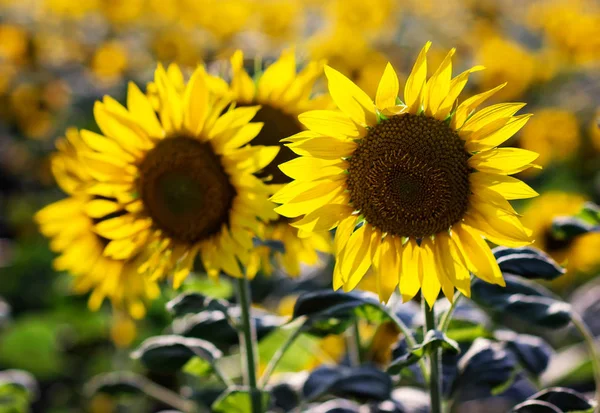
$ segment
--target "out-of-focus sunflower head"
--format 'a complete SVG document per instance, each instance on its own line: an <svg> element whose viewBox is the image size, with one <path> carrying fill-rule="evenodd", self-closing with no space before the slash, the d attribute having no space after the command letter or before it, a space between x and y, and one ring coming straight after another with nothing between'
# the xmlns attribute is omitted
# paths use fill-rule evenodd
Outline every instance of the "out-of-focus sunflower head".
<svg viewBox="0 0 600 413"><path fill-rule="evenodd" d="M600 7L595 0L559 0L557 1L545 1L531 2L528 12L528 22L532 28L542 31L549 45L561 53L571 63L586 65L590 63L596 65L600 62Z"/></svg>
<svg viewBox="0 0 600 413"><path fill-rule="evenodd" d="M597 253L600 249L600 234L596 233L585 234L566 241L560 239L552 232L552 223L555 218L559 217L576 215L587 200L583 195L561 192L547 192L529 203L523 215L523 223L533 231L534 245L551 255L559 264L566 266L567 274L557 280L552 284L557 288L564 288L572 285L577 279L591 273L600 266L600 257Z"/></svg>
<svg viewBox="0 0 600 413"><path fill-rule="evenodd" d="M513 41L502 37L498 35L493 35L484 38L476 47L476 60L482 64L486 69L481 75L481 80L479 85L481 90L486 90L503 82L507 82L506 86L494 97L499 100L518 98L527 90L535 79L536 71L536 62L532 53L519 44Z"/></svg>
<svg viewBox="0 0 600 413"><path fill-rule="evenodd" d="M113 83L121 79L128 67L128 52L124 45L117 41L110 41L101 45L96 49L94 54L90 63L90 68L95 77L108 84Z"/></svg>
<svg viewBox="0 0 600 413"><path fill-rule="evenodd" d="M333 0L326 3L325 7L332 24L335 27L345 27L362 35L390 35L392 31L397 29L400 16L400 2L393 0L375 0L371 1L353 0Z"/></svg>
<svg viewBox="0 0 600 413"><path fill-rule="evenodd" d="M99 0L99 9L108 20L116 24L124 24L133 22L141 16L144 10L146 0L129 0L125 1L119 0Z"/></svg>
<svg viewBox="0 0 600 413"><path fill-rule="evenodd" d="M308 42L307 47L312 60L325 60L329 66L334 67L355 82L370 96L374 97L378 85L377 80L381 75L387 62L386 57L380 52L372 47L360 33L348 26L340 26L330 30L322 31L311 38Z"/></svg>
<svg viewBox="0 0 600 413"><path fill-rule="evenodd" d="M21 64L26 61L29 47L29 37L27 32L23 27L10 24L0 24L0 62L11 62L15 64Z"/></svg>
<svg viewBox="0 0 600 413"><path fill-rule="evenodd" d="M27 137L33 139L44 139L48 138L54 129L56 120L60 111L67 107L71 99L71 95L70 90L66 84L60 80L53 80L43 83L22 83L16 86L10 93L10 113L12 117L11 121L15 122L20 131Z"/></svg>
<svg viewBox="0 0 600 413"><path fill-rule="evenodd" d="M272 1L261 2L255 5L255 10L256 18L252 19L256 26L256 28L270 37L282 41L293 40L302 24L304 16L304 6L301 2L294 0L276 0Z"/></svg>
<svg viewBox="0 0 600 413"><path fill-rule="evenodd" d="M108 217L116 217L120 213L114 209L110 210L113 200L105 193L101 196L93 192L93 174L89 171L86 163L82 161L82 156L92 150L88 145L102 143L93 132L84 131L80 132L72 128L67 130L66 137L57 141L57 152L52 156L51 166L53 174L59 186L69 197L50 204L38 212L35 217L41 233L50 239L50 249L58 254L54 261L54 266L57 271L65 271L74 276L73 289L78 294L90 294L88 303L91 310L98 310L106 297L110 300L117 314L122 312L125 318L141 319L145 316L147 304L159 295L158 284L137 272L140 256L123 258L105 255L105 249L111 250L110 241L95 232L94 227ZM115 332L119 332L117 342L123 344L136 335L129 324L117 323ZM122 248L119 253L127 251Z"/></svg>
<svg viewBox="0 0 600 413"><path fill-rule="evenodd" d="M535 116L532 119L523 129L519 142L522 148L537 152L539 156L536 162L540 166L544 167L553 162L559 161L563 161L573 156L579 148L581 139L580 135L578 119L572 112L558 108L545 108L535 112ZM525 173L534 173L540 170L532 168Z"/></svg>
<svg viewBox="0 0 600 413"><path fill-rule="evenodd" d="M43 0L43 11L62 18L78 20L84 17L91 12L97 11L100 5L100 0L75 1L67 0Z"/></svg>
<svg viewBox="0 0 600 413"><path fill-rule="evenodd" d="M202 45L202 40L184 28L178 27L174 27L159 31L156 33L151 46L157 61L167 63L175 63L182 66L191 68L196 66L201 61Z"/></svg>

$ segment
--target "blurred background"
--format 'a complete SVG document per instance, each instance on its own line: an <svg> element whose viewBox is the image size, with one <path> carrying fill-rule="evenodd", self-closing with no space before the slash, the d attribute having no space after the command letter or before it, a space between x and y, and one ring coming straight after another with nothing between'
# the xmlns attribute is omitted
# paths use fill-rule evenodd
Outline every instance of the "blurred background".
<svg viewBox="0 0 600 413"><path fill-rule="evenodd" d="M471 76L470 93L509 83L495 98L528 103L525 111L536 114L523 130L507 144L539 152L538 167L521 176L542 195L517 205L526 225L534 230L537 245L569 270L566 275L550 285L556 293L580 306L600 301L600 288L593 278L600 268L600 233L588 234L573 241L558 240L551 231L553 217L575 215L586 201L600 202L600 3L596 0L235 0L0 0L0 370L23 369L34 375L40 386L34 409L45 412L110 411L106 399L88 399L82 392L82 384L96 373L129 367L129 347L162 330L168 320L163 304L175 294L167 290L137 326L114 317L107 306L97 313L87 310L87 298L71 292L71 276L51 269L53 256L31 217L42 207L64 196L56 187L48 165L55 141L70 126L97 131L92 114L93 102L108 93L123 103L128 80L143 86L151 77L157 62L178 64L188 72L203 62L213 71L237 49L265 62L275 59L282 50L294 46L301 60L324 59L373 96L387 60L405 78L416 55L427 39L434 42L429 54L434 69L451 47L456 47L456 73L478 63L488 68ZM231 296L231 287L226 280L217 286L200 277L184 287L223 298ZM285 301L272 306L274 310L286 315ZM600 325L595 324L595 334L600 335Z"/></svg>

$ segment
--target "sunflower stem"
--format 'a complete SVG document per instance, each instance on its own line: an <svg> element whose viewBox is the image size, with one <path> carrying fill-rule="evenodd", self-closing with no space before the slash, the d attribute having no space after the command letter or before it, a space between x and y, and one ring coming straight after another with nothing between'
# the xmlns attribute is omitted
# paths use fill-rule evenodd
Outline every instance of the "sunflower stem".
<svg viewBox="0 0 600 413"><path fill-rule="evenodd" d="M409 347L411 349L417 346L418 344L414 338L411 331L408 327L394 312L393 308L388 304L388 306L382 306L382 308L391 320L398 328L402 332ZM418 364L424 379L427 383L429 376L426 365L422 358L418 360Z"/></svg>
<svg viewBox="0 0 600 413"><path fill-rule="evenodd" d="M269 362L259 382L261 388L267 385L270 378L272 374L275 370L278 364L281 360L287 351L295 341L300 335L304 326L304 322L302 322L297 329L294 330L288 337L284 343L277 351L273 356Z"/></svg>
<svg viewBox="0 0 600 413"><path fill-rule="evenodd" d="M443 315L439 323L438 329L445 333L449 327L453 314L462 295L458 290L454 296L451 305L447 311Z"/></svg>
<svg viewBox="0 0 600 413"><path fill-rule="evenodd" d="M250 314L250 289L248 280L244 274L244 278L237 278L237 287L238 299L241 309L241 316L240 345L242 357L246 359L245 382L249 388L253 413L262 413L261 400L261 395L257 387L257 366L256 362L257 358L256 347L256 332Z"/></svg>
<svg viewBox="0 0 600 413"><path fill-rule="evenodd" d="M571 318L574 325L583 338L592 364L596 389L596 404L595 412L600 412L600 354L597 349L595 339L582 318L578 313L572 312Z"/></svg>
<svg viewBox="0 0 600 413"><path fill-rule="evenodd" d="M441 371L440 367L441 361L441 349L434 349L429 356L430 365L429 380L429 385L431 405L431 413L441 413L441 392ZM429 306L426 302L423 305L425 320L425 332L436 329L435 322L435 317L434 308Z"/></svg>
<svg viewBox="0 0 600 413"><path fill-rule="evenodd" d="M355 319L347 332L348 354L349 352L351 362L353 366L361 366L361 357L360 353L361 349L358 321L359 320Z"/></svg>

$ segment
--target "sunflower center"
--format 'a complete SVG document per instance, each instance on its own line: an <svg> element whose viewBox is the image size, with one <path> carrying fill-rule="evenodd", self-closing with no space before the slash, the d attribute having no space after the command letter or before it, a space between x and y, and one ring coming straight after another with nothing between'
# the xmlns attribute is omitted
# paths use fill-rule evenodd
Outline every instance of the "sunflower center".
<svg viewBox="0 0 600 413"><path fill-rule="evenodd" d="M181 137L163 139L152 149L147 154L139 168L140 173L138 184L141 198L148 213L158 227L174 239L188 243L193 243L207 238L217 233L223 224L228 224L229 214L236 191L222 165L219 157L208 143L203 143L193 138Z"/></svg>
<svg viewBox="0 0 600 413"><path fill-rule="evenodd" d="M461 219L466 211L470 193L468 155L458 134L445 123L429 117L410 114L392 116L371 129L350 158L347 183L353 205L362 213L368 222L382 231L404 237L421 238L444 231Z"/></svg>
<svg viewBox="0 0 600 413"><path fill-rule="evenodd" d="M254 122L264 122L262 130L252 142L253 145L280 146L280 151L271 163L256 175L262 179L272 175L272 180L268 183L281 184L288 183L292 180L284 174L277 166L295 158L296 156L292 150L280 143L280 140L293 135L303 130L294 116L286 113L279 109L269 105L263 105L252 120Z"/></svg>

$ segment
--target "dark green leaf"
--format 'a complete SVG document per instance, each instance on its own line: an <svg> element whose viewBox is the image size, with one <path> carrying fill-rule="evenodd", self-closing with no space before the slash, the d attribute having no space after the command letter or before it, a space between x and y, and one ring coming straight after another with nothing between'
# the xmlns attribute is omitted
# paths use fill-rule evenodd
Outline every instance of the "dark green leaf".
<svg viewBox="0 0 600 413"><path fill-rule="evenodd" d="M572 389L561 387L555 387L553 388L549 388L541 391L530 398L533 399L543 401L551 404L555 406L565 413L577 412L578 413L593 413L595 405L583 395Z"/></svg>
<svg viewBox="0 0 600 413"><path fill-rule="evenodd" d="M532 335L519 334L506 330L502 330L495 333L496 339L505 343L507 349L516 355L521 365L533 375L538 376L546 369L554 352L550 345L540 338Z"/></svg>
<svg viewBox="0 0 600 413"><path fill-rule="evenodd" d="M472 284L472 300L481 306L488 309L497 314L508 314L529 323L549 328L562 328L570 323L571 305L556 299L546 290L540 286L528 283L515 276L505 275L506 286L504 287L487 283L479 279L475 279Z"/></svg>
<svg viewBox="0 0 600 413"><path fill-rule="evenodd" d="M380 401L387 400L390 396L392 388L392 382L389 375L373 367L367 366L356 367L336 366L332 367L328 366L322 366L312 372L304 385L303 390L304 397L309 400L314 400L325 395L332 395L347 398L354 398L365 401Z"/></svg>
<svg viewBox="0 0 600 413"><path fill-rule="evenodd" d="M85 386L85 393L91 397L95 394L99 393L103 393L111 395L130 395L143 394L144 382L145 378L136 374L129 372L111 372L113 373L100 374L91 379Z"/></svg>
<svg viewBox="0 0 600 413"><path fill-rule="evenodd" d="M184 337L176 335L161 336L151 337L143 342L138 349L132 353L132 357L140 360L150 370L166 373L179 371L188 361L194 357L198 357L212 365L214 361L222 356L222 352L211 343L201 339Z"/></svg>
<svg viewBox="0 0 600 413"><path fill-rule="evenodd" d="M568 240L578 236L591 232L596 232L600 231L600 226L588 223L582 219L574 217L558 217L553 220L552 227L553 235L560 240Z"/></svg>
<svg viewBox="0 0 600 413"><path fill-rule="evenodd" d="M8 384L23 388L25 390L29 393L31 398L35 398L38 396L39 390L37 382L34 377L34 376L27 372L22 370L15 370L11 369L9 370L5 370L0 372L0 385L4 385Z"/></svg>
<svg viewBox="0 0 600 413"><path fill-rule="evenodd" d="M531 247L510 248L506 247L496 247L493 251L499 266L502 272L516 275L530 279L537 279L552 280L564 274L565 270L556 263L553 259L543 252L535 248Z"/></svg>
<svg viewBox="0 0 600 413"><path fill-rule="evenodd" d="M376 295L368 292L353 291L348 293L340 291L327 290L307 293L303 294L298 298L294 307L293 319L306 316L307 320L305 325L308 333L321 336L331 334L338 334L345 331L350 321L357 317L376 323L380 323L389 316L382 310L381 305Z"/></svg>
<svg viewBox="0 0 600 413"><path fill-rule="evenodd" d="M441 346L442 349L456 354L460 352L460 348L457 342L447 337L443 332L436 330L430 330L426 334L422 343L410 349L406 352L393 360L388 367L387 371L391 374L398 374L404 368L415 363L424 356L440 348Z"/></svg>
<svg viewBox="0 0 600 413"><path fill-rule="evenodd" d="M233 387L229 389L218 398L212 405L212 411L218 413L252 413L252 406L250 393L248 389L240 386L236 387ZM263 410L267 411L267 407L269 402L269 393L265 392L261 392Z"/></svg>
<svg viewBox="0 0 600 413"><path fill-rule="evenodd" d="M512 412L517 413L563 413L560 409L553 405L549 403L543 401L533 400L528 400L518 405L513 408Z"/></svg>
<svg viewBox="0 0 600 413"><path fill-rule="evenodd" d="M596 225L600 225L600 206L597 205L591 202L586 202L583 207L581 212L579 215L585 220Z"/></svg>
<svg viewBox="0 0 600 413"><path fill-rule="evenodd" d="M167 310L172 313L176 317L180 317L190 313L198 313L204 311L209 311L214 310L226 313L229 307L229 303L224 300L208 297L199 293L193 292L187 292L179 295L167 303Z"/></svg>
<svg viewBox="0 0 600 413"><path fill-rule="evenodd" d="M506 350L503 345L486 339L481 338L474 341L469 349L461 358L458 365L459 373L458 380L462 386L468 386L472 384L486 384L490 390L497 386L503 385L514 376L514 371L518 364L514 355Z"/></svg>
<svg viewBox="0 0 600 413"><path fill-rule="evenodd" d="M360 408L361 406L349 400L341 399L334 399L318 405L314 405L309 406L308 411L312 413L358 413L362 410Z"/></svg>

